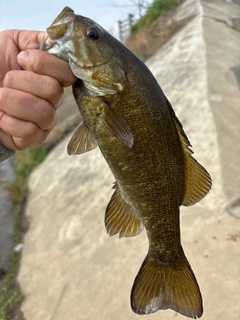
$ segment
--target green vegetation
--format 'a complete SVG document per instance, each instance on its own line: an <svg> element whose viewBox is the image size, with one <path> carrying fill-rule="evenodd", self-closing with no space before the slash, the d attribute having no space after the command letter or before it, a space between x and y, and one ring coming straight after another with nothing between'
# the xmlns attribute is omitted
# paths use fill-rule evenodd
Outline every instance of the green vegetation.
<svg viewBox="0 0 240 320"><path fill-rule="evenodd" d="M21 242L22 232L22 211L27 192L27 188L26 179L31 170L41 162L43 161L47 153L47 148L44 146L40 146L32 148L16 153L15 161L15 165L16 181L13 183L4 183L10 192L11 199L14 205L14 211L15 221L14 230L12 237L13 244L16 245ZM17 307L23 299L23 297L17 285L16 280L19 264L20 253L13 251L9 257L9 269L7 273L3 278L2 283L2 289L0 295L0 320L10 320Z"/></svg>
<svg viewBox="0 0 240 320"><path fill-rule="evenodd" d="M17 306L23 299L23 297L19 290L18 290L15 279L17 274L19 257L19 253L15 252L10 253L9 262L9 269L8 273L4 278L2 282L2 291L0 297L0 320L9 320L13 318L10 318L10 317Z"/></svg>
<svg viewBox="0 0 240 320"><path fill-rule="evenodd" d="M13 183L5 183L6 186L10 193L11 199L14 205L14 214L15 220L14 231L12 235L12 240L14 245L21 243L22 235L24 231L22 227L23 209L27 195L27 184L26 180L31 171L45 159L50 150L70 132L76 127L77 122L75 120L74 123L70 124L55 136L53 141L18 152L17 153L14 160L14 167L16 175L16 181ZM7 273L1 281L2 289L0 292L0 320L12 320L20 304L24 298L19 289L16 280L19 267L20 253L13 251L9 257L9 269Z"/></svg>
<svg viewBox="0 0 240 320"><path fill-rule="evenodd" d="M144 16L137 21L133 26L132 28L132 32L133 34L137 34L140 30L151 25L157 18L165 13L170 9L175 6L179 5L179 0L154 0L153 2L148 8Z"/></svg>

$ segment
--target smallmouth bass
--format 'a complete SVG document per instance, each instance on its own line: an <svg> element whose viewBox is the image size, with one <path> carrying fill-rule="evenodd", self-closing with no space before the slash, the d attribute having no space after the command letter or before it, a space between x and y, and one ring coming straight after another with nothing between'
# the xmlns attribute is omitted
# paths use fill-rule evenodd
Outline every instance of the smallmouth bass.
<svg viewBox="0 0 240 320"><path fill-rule="evenodd" d="M98 145L115 178L114 192L105 212L105 226L109 234L129 237L138 235L145 227L149 241L149 251L135 279L131 294L131 307L136 314L149 314L159 310L170 308L188 317L195 318L201 317L203 310L201 293L194 274L181 246L180 234L179 209L181 205L190 206L201 200L211 188L211 178L205 169L193 158L190 143L170 103L165 96L156 80L146 65L121 43L95 22L83 16L75 15L73 10L66 7L47 30L48 38L42 41L40 48L68 62L73 72L78 79L73 86L73 93L84 122L76 129L68 145L68 154L81 154L93 149Z"/></svg>

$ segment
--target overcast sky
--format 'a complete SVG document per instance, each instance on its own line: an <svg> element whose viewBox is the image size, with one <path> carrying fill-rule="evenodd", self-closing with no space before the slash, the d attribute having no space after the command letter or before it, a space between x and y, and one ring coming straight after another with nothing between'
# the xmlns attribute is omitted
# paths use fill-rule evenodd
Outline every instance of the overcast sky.
<svg viewBox="0 0 240 320"><path fill-rule="evenodd" d="M135 10L131 7L131 0L69 0L59 0L55 1L49 0L0 0L0 30L11 29L45 30L52 22L64 7L67 6L71 7L76 13L93 19L110 32L113 28L117 29L117 25L118 20L123 20L127 18L128 14ZM115 3L120 3L122 7L117 7ZM135 11L137 13L136 8Z"/></svg>

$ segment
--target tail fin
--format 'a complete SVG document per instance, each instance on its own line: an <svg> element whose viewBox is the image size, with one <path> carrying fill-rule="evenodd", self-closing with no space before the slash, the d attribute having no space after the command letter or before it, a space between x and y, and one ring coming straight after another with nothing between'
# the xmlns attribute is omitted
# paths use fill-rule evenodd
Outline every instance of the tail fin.
<svg viewBox="0 0 240 320"><path fill-rule="evenodd" d="M161 309L167 309L169 308L185 316L196 319L196 318L200 318L203 312L201 294L195 277L187 260L184 256L178 268L174 268L169 265L169 268L163 267L163 263L161 261L152 259L147 256L142 265L133 285L131 296L131 305L134 312L138 314L148 314L153 313Z"/></svg>

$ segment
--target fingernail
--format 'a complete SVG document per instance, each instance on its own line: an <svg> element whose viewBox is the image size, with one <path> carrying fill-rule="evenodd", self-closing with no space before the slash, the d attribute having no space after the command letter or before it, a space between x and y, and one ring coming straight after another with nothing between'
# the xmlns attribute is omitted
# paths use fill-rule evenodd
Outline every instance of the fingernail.
<svg viewBox="0 0 240 320"><path fill-rule="evenodd" d="M25 68L28 62L29 56L28 52L26 51L22 51L18 54L17 59L17 60L20 66L24 68Z"/></svg>

